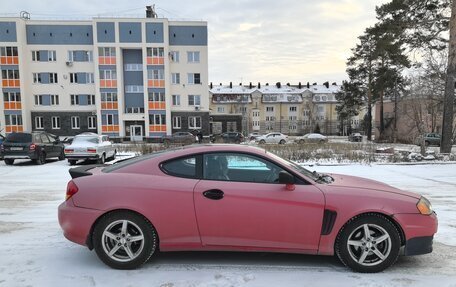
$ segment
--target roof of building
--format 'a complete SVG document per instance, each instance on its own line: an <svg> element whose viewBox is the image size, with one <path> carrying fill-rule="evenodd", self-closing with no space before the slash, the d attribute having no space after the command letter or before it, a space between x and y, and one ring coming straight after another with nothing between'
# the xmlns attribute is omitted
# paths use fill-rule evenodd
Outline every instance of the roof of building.
<svg viewBox="0 0 456 287"><path fill-rule="evenodd" d="M255 85L252 89L248 86L242 86L214 86L210 91L211 94L250 94L257 91L263 94L301 94L305 92L305 91L309 91L314 94L333 94L341 91L341 87L338 85L330 85L327 87L324 85L311 85L307 89L307 85L303 85L300 90L298 86L290 86L286 85L279 88L275 85L266 85L259 88Z"/></svg>

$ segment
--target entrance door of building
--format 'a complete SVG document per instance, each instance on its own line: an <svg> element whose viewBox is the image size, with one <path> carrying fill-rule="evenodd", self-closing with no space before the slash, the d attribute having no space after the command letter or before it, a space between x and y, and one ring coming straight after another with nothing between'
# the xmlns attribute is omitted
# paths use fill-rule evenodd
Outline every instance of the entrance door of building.
<svg viewBox="0 0 456 287"><path fill-rule="evenodd" d="M130 128L130 141L135 141L135 142L139 141L143 141L143 127L140 125L131 125Z"/></svg>

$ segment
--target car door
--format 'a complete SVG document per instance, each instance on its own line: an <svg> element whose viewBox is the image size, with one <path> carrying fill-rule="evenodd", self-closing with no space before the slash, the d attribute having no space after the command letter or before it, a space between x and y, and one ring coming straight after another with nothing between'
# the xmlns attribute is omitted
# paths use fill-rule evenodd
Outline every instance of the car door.
<svg viewBox="0 0 456 287"><path fill-rule="evenodd" d="M287 190L285 185L277 183L278 173L283 169L276 164L254 155L229 153L211 153L203 156L203 179L195 186L194 199L198 225L203 246L228 246L244 248L296 250L317 251L319 242L324 208L324 198L322 192L311 184L297 184L295 190L291 191ZM213 163L222 160L221 164ZM223 162L227 162L224 170Z"/></svg>
<svg viewBox="0 0 456 287"><path fill-rule="evenodd" d="M54 145L53 144L46 134L42 133L44 134L40 134L41 142L41 146L42 150L44 150L46 154L46 157L49 158L56 156L55 153Z"/></svg>

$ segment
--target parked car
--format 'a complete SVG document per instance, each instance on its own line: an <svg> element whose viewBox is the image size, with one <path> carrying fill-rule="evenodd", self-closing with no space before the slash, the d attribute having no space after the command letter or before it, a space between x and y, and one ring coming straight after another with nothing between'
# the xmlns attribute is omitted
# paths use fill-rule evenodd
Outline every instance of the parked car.
<svg viewBox="0 0 456 287"><path fill-rule="evenodd" d="M420 146L424 137L424 143L426 146L437 145L435 146L440 146L441 142L441 135L437 133L427 133L421 136L419 136L416 140L416 144Z"/></svg>
<svg viewBox="0 0 456 287"><path fill-rule="evenodd" d="M101 164L105 163L106 159L114 160L117 153L116 148L112 144L108 136L104 135L100 135L93 133L83 133L74 137L74 138L71 144L65 147L64 151L65 153L65 157L68 161L70 165L74 165L78 160L95 160Z"/></svg>
<svg viewBox="0 0 456 287"><path fill-rule="evenodd" d="M257 138L261 136L262 134L258 132L253 132L249 134L249 140L251 141L255 141L256 139Z"/></svg>
<svg viewBox="0 0 456 287"><path fill-rule="evenodd" d="M167 136L162 139L162 143L165 145L174 144L192 144L198 142L198 140L197 136L189 132L177 132L169 136Z"/></svg>
<svg viewBox="0 0 456 287"><path fill-rule="evenodd" d="M285 144L288 140L288 136L281 133L275 132L271 133L269 133L265 135L257 137L254 141L260 144L272 143Z"/></svg>
<svg viewBox="0 0 456 287"><path fill-rule="evenodd" d="M428 200L420 195L400 190L380 182L357 177L334 174L319 174L259 148L245 145L200 145L186 147L145 155L114 164L108 167L83 166L69 170L72 177L67 186L66 199L58 208L59 223L67 239L95 250L97 255L106 264L117 269L132 269L140 266L157 252L189 250L208 251L212 250L286 252L309 254L336 255L347 266L358 272L380 272L394 263L401 252L406 255L418 255L432 252L433 237L437 230L437 218Z"/></svg>
<svg viewBox="0 0 456 287"><path fill-rule="evenodd" d="M328 138L325 136L318 133L310 133L303 136L295 138L295 142L300 144L307 143L324 143L328 142Z"/></svg>
<svg viewBox="0 0 456 287"><path fill-rule="evenodd" d="M64 160L64 146L57 136L44 132L38 132L26 133L21 132L19 133L9 133L1 146L1 153L6 165L13 165L16 159L31 159L37 164L44 164L48 158L52 158L56 157L60 160Z"/></svg>
<svg viewBox="0 0 456 287"><path fill-rule="evenodd" d="M222 134L221 134L219 138L221 142L226 143L234 143L238 144L242 142L244 142L244 136L239 132L227 132Z"/></svg>
<svg viewBox="0 0 456 287"><path fill-rule="evenodd" d="M353 142L362 142L363 137L362 136L360 133L351 133L348 137L348 141Z"/></svg>
<svg viewBox="0 0 456 287"><path fill-rule="evenodd" d="M0 146L2 144L5 139L5 136L4 136L0 134Z"/></svg>

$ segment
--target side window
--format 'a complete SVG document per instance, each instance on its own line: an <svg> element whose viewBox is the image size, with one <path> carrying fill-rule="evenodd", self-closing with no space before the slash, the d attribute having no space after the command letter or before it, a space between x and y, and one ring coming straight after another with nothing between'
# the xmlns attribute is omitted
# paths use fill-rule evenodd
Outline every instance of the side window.
<svg viewBox="0 0 456 287"><path fill-rule="evenodd" d="M186 158L182 158L166 162L162 164L162 170L166 173L173 176L189 178L196 178L196 158L194 157L188 157Z"/></svg>
<svg viewBox="0 0 456 287"><path fill-rule="evenodd" d="M41 142L41 138L40 134L36 134L34 137L33 142L36 143L41 143L42 141Z"/></svg>
<svg viewBox="0 0 456 287"><path fill-rule="evenodd" d="M238 182L272 183L278 183L279 172L283 170L280 167L266 160L252 155L231 153L216 153L212 154L205 154L203 161L203 171L204 179L209 180L229 181Z"/></svg>

